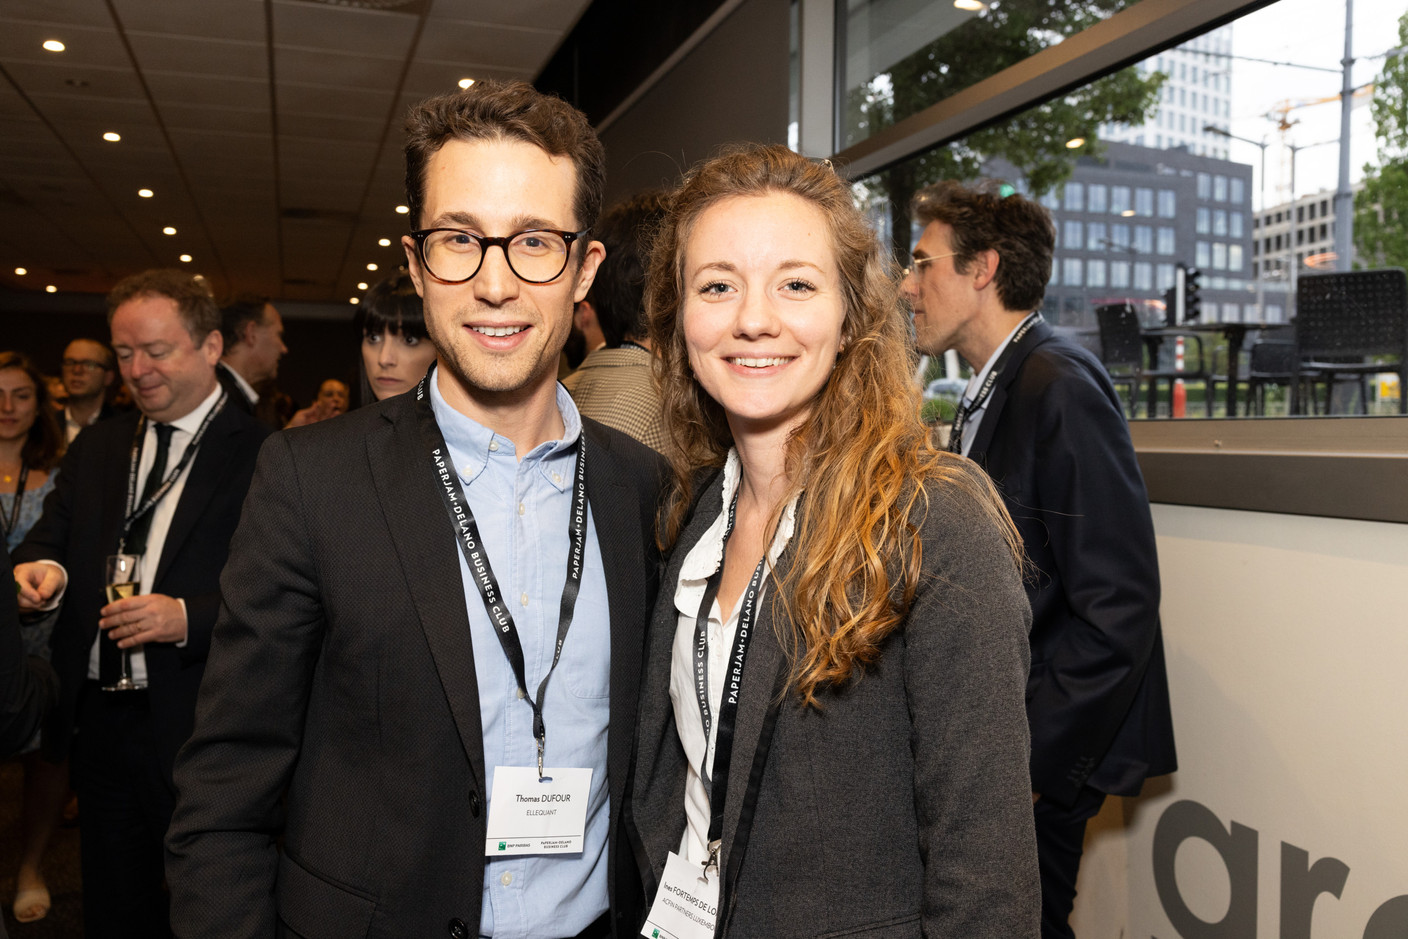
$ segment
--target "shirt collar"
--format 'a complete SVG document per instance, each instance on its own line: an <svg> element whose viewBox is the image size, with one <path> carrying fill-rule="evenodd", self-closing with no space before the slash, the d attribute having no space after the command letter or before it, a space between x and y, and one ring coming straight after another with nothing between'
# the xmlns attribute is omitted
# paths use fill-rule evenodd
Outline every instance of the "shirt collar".
<svg viewBox="0 0 1408 939"><path fill-rule="evenodd" d="M198 431L206 416L214 406L223 390L222 386L217 382L214 390L193 410L180 418L167 422L175 429L193 435Z"/></svg>
<svg viewBox="0 0 1408 939"><path fill-rule="evenodd" d="M459 454L463 463L455 468L465 483L470 483L482 473L493 455L517 459L514 444L508 438L498 434L452 407L443 397L433 376L429 382L432 411L447 444ZM523 457L523 463L536 463L545 481L561 491L567 491L572 485L571 475L560 467L552 469L560 461L572 458L582 429L580 414L565 388L558 382L555 388L555 401L564 425L564 433L562 439L545 442Z"/></svg>
<svg viewBox="0 0 1408 939"><path fill-rule="evenodd" d="M721 565L723 552L723 535L727 522L727 515L741 478L741 466L735 449L730 448L722 476L722 508L718 516L700 539L699 546L709 545L707 549L691 551L681 566L680 580L706 581ZM800 492L789 501L779 520L778 527L768 554L769 566L773 566L789 542L795 530L797 504L800 497Z"/></svg>
<svg viewBox="0 0 1408 939"><path fill-rule="evenodd" d="M964 392L964 402L972 401L998 359L1010 343L1015 335L1034 314L1030 314L1015 326L993 352L980 371L972 375Z"/></svg>
<svg viewBox="0 0 1408 939"><path fill-rule="evenodd" d="M238 371L227 363L222 363L223 366L235 380L238 385L251 405L257 404L260 398L260 396L254 388Z"/></svg>

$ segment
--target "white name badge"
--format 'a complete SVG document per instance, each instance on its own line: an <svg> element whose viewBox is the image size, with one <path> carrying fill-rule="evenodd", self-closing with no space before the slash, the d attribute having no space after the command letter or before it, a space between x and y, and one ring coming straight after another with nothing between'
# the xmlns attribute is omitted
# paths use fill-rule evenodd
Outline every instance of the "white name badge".
<svg viewBox="0 0 1408 939"><path fill-rule="evenodd" d="M641 934L649 939L712 939L715 932L719 890L719 874L716 870L709 873L708 881L704 880L702 866L688 862L672 851L668 857L661 884Z"/></svg>
<svg viewBox="0 0 1408 939"><path fill-rule="evenodd" d="M499 766L494 768L486 830L486 856L579 853L583 850L586 813L593 770L589 768L545 768L545 779L540 781L536 767Z"/></svg>

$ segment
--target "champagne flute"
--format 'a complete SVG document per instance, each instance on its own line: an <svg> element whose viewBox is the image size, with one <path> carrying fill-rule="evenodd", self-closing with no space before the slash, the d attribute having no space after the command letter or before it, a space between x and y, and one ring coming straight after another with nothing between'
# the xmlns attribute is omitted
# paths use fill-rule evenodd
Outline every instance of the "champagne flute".
<svg viewBox="0 0 1408 939"><path fill-rule="evenodd" d="M128 554L108 555L105 562L105 591L108 603L137 595L140 584L140 556ZM119 679L113 684L103 686L103 691L119 691L136 690L146 686L134 681L131 676L131 650L121 650L121 671ZM110 631L103 641L116 642Z"/></svg>

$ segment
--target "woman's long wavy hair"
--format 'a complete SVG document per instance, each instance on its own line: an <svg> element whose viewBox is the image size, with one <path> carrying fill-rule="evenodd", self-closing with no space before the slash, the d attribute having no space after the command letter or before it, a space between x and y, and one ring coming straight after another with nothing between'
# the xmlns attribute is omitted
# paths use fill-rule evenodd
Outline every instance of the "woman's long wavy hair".
<svg viewBox="0 0 1408 939"><path fill-rule="evenodd" d="M778 631L792 663L791 683L805 704L818 705L821 689L845 683L876 658L886 637L903 621L918 587L922 560L920 529L928 508L926 485L955 486L972 494L1003 533L1019 566L1021 554L1017 533L986 475L968 460L935 448L920 417L920 393L913 379L917 362L898 292L898 272L854 203L848 187L828 164L811 161L780 146L750 145L729 150L693 169L674 196L670 213L657 233L646 283L645 300L670 446L673 487L661 514L659 536L663 548L674 544L693 503L695 475L701 467L722 466L733 441L724 410L698 385L689 366L682 319L685 253L693 227L708 208L730 197L791 193L818 207L828 220L845 302L841 352L807 419L788 439L785 466L791 488L783 503L802 490L790 564L780 575Z"/></svg>

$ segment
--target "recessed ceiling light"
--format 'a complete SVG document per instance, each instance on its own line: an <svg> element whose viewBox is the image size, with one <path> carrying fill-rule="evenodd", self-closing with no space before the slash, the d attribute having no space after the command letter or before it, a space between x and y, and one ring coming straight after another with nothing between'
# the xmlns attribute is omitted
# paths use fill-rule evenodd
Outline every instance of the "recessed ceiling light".
<svg viewBox="0 0 1408 939"><path fill-rule="evenodd" d="M382 238L378 240L378 244L383 247L391 246L391 240L387 238Z"/></svg>
<svg viewBox="0 0 1408 939"><path fill-rule="evenodd" d="M104 140L110 142L119 142L121 138L120 134L115 132L109 131L102 135Z"/></svg>
<svg viewBox="0 0 1408 939"><path fill-rule="evenodd" d="M65 51L65 44L58 39L45 40L42 44L42 48L48 51L57 53Z"/></svg>
<svg viewBox="0 0 1408 939"><path fill-rule="evenodd" d="M364 290L368 289L368 283L364 282L359 282L357 285L357 289Z"/></svg>
<svg viewBox="0 0 1408 939"><path fill-rule="evenodd" d="M459 80L458 85L462 89L469 89L475 82L475 80L471 78L463 78Z"/></svg>
<svg viewBox="0 0 1408 939"><path fill-rule="evenodd" d="M56 293L58 288L54 285L48 285L44 288L47 293Z"/></svg>
<svg viewBox="0 0 1408 939"><path fill-rule="evenodd" d="M146 198L152 198L154 194L153 190L145 188L137 190L139 197Z"/></svg>
<svg viewBox="0 0 1408 939"><path fill-rule="evenodd" d="M164 235L173 236L177 234L177 229L171 226L167 226L162 229Z"/></svg>
<svg viewBox="0 0 1408 939"><path fill-rule="evenodd" d="M190 263L193 259L190 254L183 254L179 256L179 260L184 263Z"/></svg>
<svg viewBox="0 0 1408 939"><path fill-rule="evenodd" d="M354 305L359 304L360 300L358 297L354 296L349 298L349 302Z"/></svg>
<svg viewBox="0 0 1408 939"><path fill-rule="evenodd" d="M408 214L409 210L408 206L402 205L397 205L395 211L399 214Z"/></svg>
<svg viewBox="0 0 1408 939"><path fill-rule="evenodd" d="M18 276L25 276L28 272L26 268L22 267L16 267L13 272Z"/></svg>
<svg viewBox="0 0 1408 939"><path fill-rule="evenodd" d="M1121 212L1121 217L1132 217L1136 214L1134 209L1127 209Z"/></svg>
<svg viewBox="0 0 1408 939"><path fill-rule="evenodd" d="M974 12L982 11L987 5L980 0L953 0L953 6L960 10Z"/></svg>
<svg viewBox="0 0 1408 939"><path fill-rule="evenodd" d="M1085 138L1081 137L1076 137L1067 141L1065 145L1067 149L1076 149L1082 147L1086 142Z"/></svg>
<svg viewBox="0 0 1408 939"><path fill-rule="evenodd" d="M375 271L378 269L378 265L375 263L368 263L366 266L367 270L371 271Z"/></svg>

